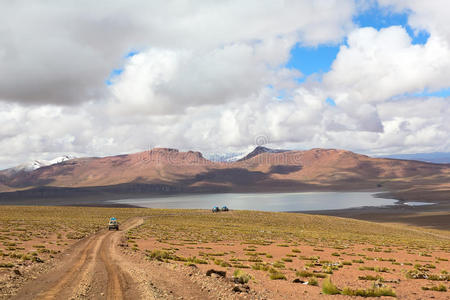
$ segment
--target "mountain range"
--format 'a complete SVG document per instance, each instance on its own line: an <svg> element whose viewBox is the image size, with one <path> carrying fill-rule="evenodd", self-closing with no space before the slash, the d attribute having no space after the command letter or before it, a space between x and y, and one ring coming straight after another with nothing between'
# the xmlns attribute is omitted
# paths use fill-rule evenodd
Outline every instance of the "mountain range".
<svg viewBox="0 0 450 300"><path fill-rule="evenodd" d="M191 151L183 152L168 148L158 148L138 153L114 156L65 159L33 170L26 169L11 171L11 169L0 171L0 199L29 198L100 196L108 197L112 196L172 193L237 192L283 192L325 190L375 190L395 192L409 195L408 199L424 197L431 194L440 199L448 198L450 187L450 165L382 158L374 158L344 150L332 149L314 149L301 151L276 150L258 146L254 151L239 160L231 162L215 162L207 159L199 152ZM422 193L416 193L418 188Z"/></svg>
<svg viewBox="0 0 450 300"><path fill-rule="evenodd" d="M6 169L11 173L15 173L23 171L33 171L37 169L42 167L60 163L69 160L74 159L75 157L71 155L65 155L53 159L51 160L33 160L22 164L12 168Z"/></svg>
<svg viewBox="0 0 450 300"><path fill-rule="evenodd" d="M383 156L379 157L388 158L402 159L409 160L414 160L427 162L436 163L450 163L450 153L448 152L435 152L431 153L425 153L403 154L394 154Z"/></svg>

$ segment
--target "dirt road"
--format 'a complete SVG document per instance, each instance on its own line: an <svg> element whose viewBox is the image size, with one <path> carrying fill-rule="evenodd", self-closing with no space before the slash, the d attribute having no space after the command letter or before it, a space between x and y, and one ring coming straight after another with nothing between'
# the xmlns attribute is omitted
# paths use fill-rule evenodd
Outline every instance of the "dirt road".
<svg viewBox="0 0 450 300"><path fill-rule="evenodd" d="M132 278L127 270L127 266L119 252L118 245L123 234L123 232L142 223L143 219L133 219L121 225L121 231L113 231L103 230L76 244L73 248L66 252L62 263L56 268L25 285L13 299L141 299L139 298L152 299L151 295L142 296L142 289L133 277Z"/></svg>
<svg viewBox="0 0 450 300"><path fill-rule="evenodd" d="M196 268L179 266L148 260L141 254L120 246L124 244L124 232L143 223L143 218L134 218L122 223L119 231L102 230L78 242L56 259L54 268L25 283L11 299L134 299L152 299L241 299L240 295L235 295L232 290L234 285L230 280L207 277Z"/></svg>

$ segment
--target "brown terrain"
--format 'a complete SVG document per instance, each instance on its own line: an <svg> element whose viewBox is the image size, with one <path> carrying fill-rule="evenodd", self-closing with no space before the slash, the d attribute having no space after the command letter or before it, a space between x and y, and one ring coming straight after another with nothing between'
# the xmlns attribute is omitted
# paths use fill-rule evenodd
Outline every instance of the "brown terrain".
<svg viewBox="0 0 450 300"><path fill-rule="evenodd" d="M36 278L27 282L12 299L158 299L174 299L175 295L182 296L188 299L209 299L208 291L203 291L200 286L191 281L189 277L159 264L143 261L141 257L127 257L120 248L123 244L123 232L119 232L102 230L80 241L64 252L53 263L55 267ZM142 218L134 218L123 224L124 231L142 224ZM151 272L142 266L151 268ZM153 281L158 284L148 284Z"/></svg>
<svg viewBox="0 0 450 300"><path fill-rule="evenodd" d="M0 172L0 199L3 204L14 204L19 199L83 198L88 199L113 198L121 195L136 196L144 194L216 192L279 192L331 190L375 190L400 200L412 200L442 202L448 202L450 187L450 164L436 164L414 161L374 158L347 151L331 149L314 149L306 151L273 151L263 147L259 147L240 161L227 163L209 161L198 152L180 152L174 149L158 148L139 153L99 158L79 158L40 168L31 172L6 170Z"/></svg>
<svg viewBox="0 0 450 300"><path fill-rule="evenodd" d="M215 213L203 210L162 210L129 208L25 207L5 207L6 211L0 218L3 239L16 248L10 252L3 243L0 270L0 299L7 299L356 299L347 293L365 292L380 293L380 299L450 299L450 236L448 231L431 230L399 225L393 226L333 217L298 214L235 211ZM54 230L65 233L67 226L60 229L38 226L65 220L69 225L72 219L86 224L92 217L99 221L115 212L121 216L120 231L107 231L104 226L73 243L63 235L57 238L53 236ZM19 250L32 252L38 249L37 254L45 263L18 257ZM328 296L324 287L330 278L341 294ZM25 215L19 226L10 223L11 215ZM15 231L27 234L16 236Z"/></svg>
<svg viewBox="0 0 450 300"><path fill-rule="evenodd" d="M32 281L28 281L12 299L152 299L171 298L177 295L195 299L209 299L208 293L203 291L181 274L170 270L164 266L147 262L147 267L151 268L153 272L148 272L142 265L142 261L125 256L120 248L123 244L123 232L103 230L86 238L77 243L64 253L62 258L55 268ZM142 218L134 218L121 225L125 231L142 224ZM157 286L147 284L152 281L157 282Z"/></svg>

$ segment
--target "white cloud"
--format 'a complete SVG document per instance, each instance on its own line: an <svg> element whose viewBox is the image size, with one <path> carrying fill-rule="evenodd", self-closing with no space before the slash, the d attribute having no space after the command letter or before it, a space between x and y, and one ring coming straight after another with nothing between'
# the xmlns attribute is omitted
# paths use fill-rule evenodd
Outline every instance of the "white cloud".
<svg viewBox="0 0 450 300"><path fill-rule="evenodd" d="M425 45L413 45L409 36L404 28L397 26L393 26L378 31L370 27L358 29L350 34L348 38L348 46L342 46L330 72L324 76L324 81L338 105L353 105L357 102L374 104L383 102L394 96L408 93L421 92L426 88L430 90L438 90L449 86L447 78L450 78L450 47L446 41L432 35Z"/></svg>
<svg viewBox="0 0 450 300"><path fill-rule="evenodd" d="M433 2L430 8L422 8L419 1L379 0L384 5L394 5L397 10L412 9L409 21L415 29L427 29L432 34L425 45L413 45L404 28L391 26L378 31L372 28L353 28L352 15L359 9L366 9L372 0L346 1L329 0L309 1L255 1L202 1L190 2L172 1L84 2L71 6L66 3L46 1L30 3L23 1L6 2L0 6L0 105L0 166L12 166L31 159L50 159L64 154L85 155L107 155L138 151L156 146L163 146L206 151L242 151L263 141L274 147L304 148L323 147L343 148L372 154L402 152L450 151L449 99L415 99L403 94L446 88L450 77L450 41L445 21L447 11ZM314 75L301 84L295 80L301 72L282 67L289 59L291 49L295 44L310 45L335 43L340 41L347 36L347 46L342 46L330 72L322 77ZM111 79L114 85L107 87L104 82L113 68L123 67L123 73ZM132 48L140 51L130 59L122 56ZM334 99L336 107L325 104L328 96ZM281 101L278 96L281 92L285 95Z"/></svg>
<svg viewBox="0 0 450 300"><path fill-rule="evenodd" d="M112 97L117 101L110 108L118 114L128 113L133 114L166 114L181 113L188 107L206 105L215 105L230 102L257 95L260 90L268 85L272 85L274 89L291 88L296 85L294 78L302 75L298 71L281 68L277 66L282 61L286 61L293 42L286 42L282 39L278 39L280 43L274 44L271 40L268 45L264 42L251 45L247 44L234 44L210 51L192 51L182 50L178 51L163 49L151 49L133 56L126 65L122 74L114 79L114 84L112 88ZM270 62L275 62L275 66L271 66Z"/></svg>
<svg viewBox="0 0 450 300"><path fill-rule="evenodd" d="M431 0L427 1L419 0L378 0L379 3L394 9L398 12L409 12L408 23L417 31L425 30L434 36L438 36L450 43L450 24L448 21L450 17L450 11L448 8L449 3L445 0Z"/></svg>
<svg viewBox="0 0 450 300"><path fill-rule="evenodd" d="M57 1L19 1L2 1L0 8L0 99L24 103L41 103L74 104L104 97L105 91L104 82L111 70L123 62L121 58L129 50L135 48L142 50L152 48L169 49L176 52L186 50L194 55L209 53L210 59L215 50L220 57L225 51L253 51L262 64L284 63L287 54L281 55L276 46L288 40L290 44L280 47L285 49L297 42L309 45L339 42L352 27L351 17L355 8L352 0L286 1L256 0L244 1L147 1L141 0L125 1L79 1L72 3ZM265 45L259 48L258 43Z"/></svg>

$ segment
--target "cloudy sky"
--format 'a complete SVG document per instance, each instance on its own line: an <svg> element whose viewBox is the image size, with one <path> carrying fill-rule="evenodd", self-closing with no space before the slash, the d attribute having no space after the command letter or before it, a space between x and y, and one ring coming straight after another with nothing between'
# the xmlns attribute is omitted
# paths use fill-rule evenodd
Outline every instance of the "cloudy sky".
<svg viewBox="0 0 450 300"><path fill-rule="evenodd" d="M263 144L270 147L305 149L316 147L341 148L368 154L450 152L450 11L447 0L313 0L283 1L279 0L113 1L41 1L1 0L0 5L0 167L8 167L33 159L50 159L63 154L101 156L139 151L158 146L198 150L208 153L242 152Z"/></svg>

